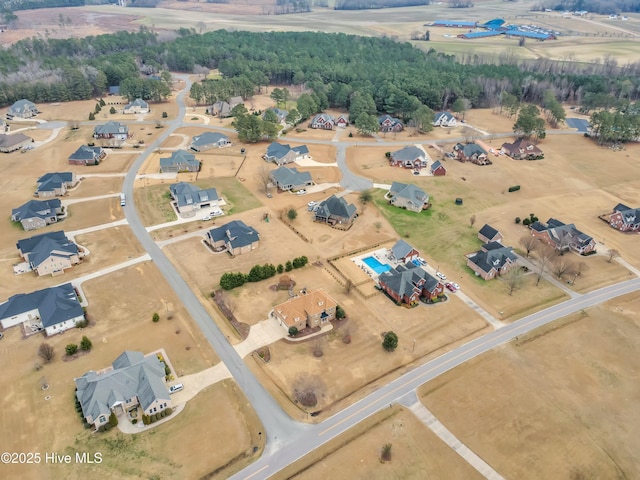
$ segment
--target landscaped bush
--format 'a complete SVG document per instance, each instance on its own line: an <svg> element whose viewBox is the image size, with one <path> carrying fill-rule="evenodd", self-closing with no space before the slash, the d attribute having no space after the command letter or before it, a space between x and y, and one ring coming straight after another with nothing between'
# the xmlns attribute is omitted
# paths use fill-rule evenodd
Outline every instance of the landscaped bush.
<svg viewBox="0 0 640 480"><path fill-rule="evenodd" d="M336 311L335 315L337 319L340 319L345 318L346 314L343 308L339 305L336 307Z"/></svg>
<svg viewBox="0 0 640 480"><path fill-rule="evenodd" d="M73 344L69 344L65 347L65 351L68 356L72 356L73 355L77 352L78 348L78 345L71 343Z"/></svg>
<svg viewBox="0 0 640 480"><path fill-rule="evenodd" d="M173 411L171 407L169 407L165 409L166 414L167 416L171 415Z"/></svg>
<svg viewBox="0 0 640 480"><path fill-rule="evenodd" d="M155 323L159 322L160 318L159 314L156 312L155 311L152 317L152 321Z"/></svg>
<svg viewBox="0 0 640 480"><path fill-rule="evenodd" d="M525 218L522 220L522 224L525 226L529 226L531 224L531 220L529 218Z"/></svg>
<svg viewBox="0 0 640 480"><path fill-rule="evenodd" d="M163 410L161 413L160 411L160 417L163 418L167 415L166 414Z"/></svg>
<svg viewBox="0 0 640 480"><path fill-rule="evenodd" d="M298 328L294 326L293 326L289 328L288 333L290 337L295 337L299 332Z"/></svg>
<svg viewBox="0 0 640 480"><path fill-rule="evenodd" d="M109 423L110 427L114 427L118 425L118 420L116 414L113 412L111 412L111 414L109 418Z"/></svg>
<svg viewBox="0 0 640 480"><path fill-rule="evenodd" d="M164 367L165 372L165 376L166 374L167 376L171 374L171 370L169 366L165 364L165 369Z"/></svg>
<svg viewBox="0 0 640 480"><path fill-rule="evenodd" d="M278 274L279 274L283 273L284 269L284 266L282 264L278 264L277 269L276 269Z"/></svg>
<svg viewBox="0 0 640 480"><path fill-rule="evenodd" d="M142 420L144 425L149 425L151 423L149 415L143 414L142 416Z"/></svg>
<svg viewBox="0 0 640 480"><path fill-rule="evenodd" d="M515 217L515 220L514 220L516 224L520 224L521 222L521 218L519 217Z"/></svg>
<svg viewBox="0 0 640 480"><path fill-rule="evenodd" d="M306 256L302 256L294 259L292 263L293 268L301 268L305 266L308 262L308 258Z"/></svg>
<svg viewBox="0 0 640 480"><path fill-rule="evenodd" d="M246 275L240 272L228 272L223 274L220 280L220 287L225 290L230 290L237 287L244 285L247 280Z"/></svg>
<svg viewBox="0 0 640 480"><path fill-rule="evenodd" d="M509 187L508 191L511 192L517 191L521 189L520 185L515 185L510 187Z"/></svg>
<svg viewBox="0 0 640 480"><path fill-rule="evenodd" d="M134 419L131 420L131 423L135 425L135 423L136 425L138 420L134 418Z"/></svg>
<svg viewBox="0 0 640 480"><path fill-rule="evenodd" d="M285 265L285 271L288 272L292 270L293 269L293 265L292 265L291 261L287 261Z"/></svg>

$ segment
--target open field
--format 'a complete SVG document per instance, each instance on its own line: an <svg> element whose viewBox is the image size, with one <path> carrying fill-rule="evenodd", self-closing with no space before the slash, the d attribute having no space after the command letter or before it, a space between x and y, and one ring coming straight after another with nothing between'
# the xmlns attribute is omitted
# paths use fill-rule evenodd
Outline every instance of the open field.
<svg viewBox="0 0 640 480"><path fill-rule="evenodd" d="M276 479L289 479L322 480L328 478L364 478L376 480L395 478L421 478L478 479L482 476L445 444L409 411L401 407L396 407L379 412L336 439L321 447L276 475ZM392 460L388 462L380 462L380 454L382 446L387 443L392 443Z"/></svg>
<svg viewBox="0 0 640 480"><path fill-rule="evenodd" d="M177 215L171 205L171 199L169 189L169 183L166 184L152 185L134 189L134 198L137 209L143 224L148 226L173 221L177 219Z"/></svg>
<svg viewBox="0 0 640 480"><path fill-rule="evenodd" d="M110 197L112 198L101 199L77 203L68 206L68 217L63 222L46 227L40 231L44 231L55 229L76 230L119 220L124 218L124 214L118 197Z"/></svg>
<svg viewBox="0 0 640 480"><path fill-rule="evenodd" d="M493 350L423 386L418 396L452 433L506 478L633 478L640 468L638 429L640 424L636 411L636 400L640 394L637 379L639 367L636 340L639 334L640 296L633 294L575 314L527 335L499 349Z"/></svg>
<svg viewBox="0 0 640 480"><path fill-rule="evenodd" d="M118 176L110 177L83 177L82 174L76 174L77 178L82 178L82 180L78 186L69 193L69 197L76 198L90 197L120 192L122 190L123 178Z"/></svg>

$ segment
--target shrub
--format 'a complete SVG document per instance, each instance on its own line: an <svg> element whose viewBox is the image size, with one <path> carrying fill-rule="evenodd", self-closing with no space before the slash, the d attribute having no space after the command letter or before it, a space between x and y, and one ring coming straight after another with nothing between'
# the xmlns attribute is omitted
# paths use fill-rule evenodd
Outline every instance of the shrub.
<svg viewBox="0 0 640 480"><path fill-rule="evenodd" d="M116 414L112 411L110 416L109 419L109 425L112 427L114 427L118 425L118 420Z"/></svg>
<svg viewBox="0 0 640 480"><path fill-rule="evenodd" d="M511 192L517 191L521 189L520 185L515 185L510 187L509 187L508 191Z"/></svg>
<svg viewBox="0 0 640 480"><path fill-rule="evenodd" d="M84 328L88 326L88 321L85 317L85 319L76 322L76 327L79 328Z"/></svg>
<svg viewBox="0 0 640 480"><path fill-rule="evenodd" d="M87 336L83 336L80 344L80 348L85 351L91 350L92 346L92 342L91 341Z"/></svg>
<svg viewBox="0 0 640 480"><path fill-rule="evenodd" d="M142 416L142 420L144 425L149 425L150 423L150 417L148 415L144 414Z"/></svg>
<svg viewBox="0 0 640 480"><path fill-rule="evenodd" d="M167 118L168 116L167 112L165 111L163 111L162 114L162 118Z"/></svg>
<svg viewBox="0 0 640 480"><path fill-rule="evenodd" d="M171 370L169 366L165 364L165 369L164 367L165 373L165 375L169 376L171 374Z"/></svg>
<svg viewBox="0 0 640 480"><path fill-rule="evenodd" d="M293 265L292 265L291 261L287 261L285 265L285 271L288 272L292 270L293 269Z"/></svg>
<svg viewBox="0 0 640 480"><path fill-rule="evenodd" d="M387 351L390 352L394 351L397 347L398 343L398 335L391 331L385 334L384 339L382 343L383 348Z"/></svg>
<svg viewBox="0 0 640 480"><path fill-rule="evenodd" d="M529 218L525 218L522 220L522 224L525 226L527 226L531 224L532 223L530 219Z"/></svg>
<svg viewBox="0 0 640 480"><path fill-rule="evenodd" d="M99 103L99 104L101 107L106 106L106 104L104 100L105 99L100 98Z"/></svg>
<svg viewBox="0 0 640 480"><path fill-rule="evenodd" d="M171 415L173 411L171 407L169 407L165 409L166 414L167 416Z"/></svg>
<svg viewBox="0 0 640 480"><path fill-rule="evenodd" d="M287 218L291 221L295 220L297 217L297 210L294 208L289 208L287 212Z"/></svg>
<svg viewBox="0 0 640 480"><path fill-rule="evenodd" d="M65 348L65 351L68 356L74 355L78 350L78 345L76 344L70 343L72 344L68 344Z"/></svg>
<svg viewBox="0 0 640 480"><path fill-rule="evenodd" d="M308 262L308 258L305 256L300 256L302 257L297 257L293 260L292 265L293 268L301 268L305 266Z"/></svg>
<svg viewBox="0 0 640 480"><path fill-rule="evenodd" d="M392 457L392 445L391 443L387 443L383 445L383 446L381 454L381 459L384 461L390 461Z"/></svg>
<svg viewBox="0 0 640 480"><path fill-rule="evenodd" d="M163 412L160 412L160 418L164 418L166 415L165 411L161 411Z"/></svg>
<svg viewBox="0 0 640 480"><path fill-rule="evenodd" d="M345 318L346 314L343 308L339 305L336 307L336 311L335 315L337 319L340 319Z"/></svg>
<svg viewBox="0 0 640 480"><path fill-rule="evenodd" d="M131 420L131 423L135 425L135 423L136 425L138 420L134 418L134 419Z"/></svg>
<svg viewBox="0 0 640 480"><path fill-rule="evenodd" d="M43 359L45 363L49 363L53 360L55 356L55 352L53 347L46 343L41 343L41 344L38 349L38 356L39 356Z"/></svg>
<svg viewBox="0 0 640 480"><path fill-rule="evenodd" d="M349 132L348 137L351 138L353 137L353 133L351 132Z"/></svg>
<svg viewBox="0 0 640 480"><path fill-rule="evenodd" d="M520 224L521 222L521 218L519 217L515 217L515 220L514 220L516 224Z"/></svg>
<svg viewBox="0 0 640 480"><path fill-rule="evenodd" d="M89 121L91 121L95 120L95 116L93 112L90 112L89 117L88 116Z"/></svg>
<svg viewBox="0 0 640 480"><path fill-rule="evenodd" d="M110 114L114 114L116 113L116 109L112 106L109 111Z"/></svg>
<svg viewBox="0 0 640 480"><path fill-rule="evenodd" d="M160 319L160 317L158 313L156 312L155 311L152 317L152 321L155 323L157 323Z"/></svg>
<svg viewBox="0 0 640 480"><path fill-rule="evenodd" d="M247 276L240 272L228 272L223 274L220 280L220 287L225 290L230 290L237 287L245 284L247 280Z"/></svg>
<svg viewBox="0 0 640 480"><path fill-rule="evenodd" d="M298 328L294 326L293 326L289 328L288 333L290 337L295 337L299 332Z"/></svg>
<svg viewBox="0 0 640 480"><path fill-rule="evenodd" d="M283 273L284 269L284 266L282 264L278 264L277 269L277 273L279 274Z"/></svg>

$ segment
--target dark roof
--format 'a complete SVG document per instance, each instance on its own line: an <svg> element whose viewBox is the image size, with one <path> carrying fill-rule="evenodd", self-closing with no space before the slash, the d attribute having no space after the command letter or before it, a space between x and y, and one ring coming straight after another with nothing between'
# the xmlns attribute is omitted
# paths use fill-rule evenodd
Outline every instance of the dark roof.
<svg viewBox="0 0 640 480"><path fill-rule="evenodd" d="M392 254L396 260L401 260L412 251L415 249L412 246L402 239L399 239L394 245L391 249Z"/></svg>
<svg viewBox="0 0 640 480"><path fill-rule="evenodd" d="M387 114L378 117L378 123L381 124L387 120L390 120L392 123L392 125L401 124L403 123L397 118L391 116Z"/></svg>
<svg viewBox="0 0 640 480"><path fill-rule="evenodd" d="M203 189L191 184L184 182L180 182L169 186L172 195L176 200L178 207L195 204L199 204L218 200L217 190L215 188Z"/></svg>
<svg viewBox="0 0 640 480"><path fill-rule="evenodd" d="M102 147L94 146L81 145L74 153L69 156L69 160L92 160L96 157L100 156L102 152Z"/></svg>
<svg viewBox="0 0 640 480"><path fill-rule="evenodd" d="M147 102L140 98L136 98L135 100L125 105L124 109L127 109L136 106L143 108L148 108L149 106Z"/></svg>
<svg viewBox="0 0 640 480"><path fill-rule="evenodd" d="M415 160L419 158L423 160L425 159L425 153L422 149L415 146L407 146L390 154L395 161L411 161Z"/></svg>
<svg viewBox="0 0 640 480"><path fill-rule="evenodd" d="M301 155L308 154L309 151L306 145L301 145L296 147L292 147L288 144L280 144L276 142L272 142L267 148L265 156L269 158L281 159L287 155L291 150Z"/></svg>
<svg viewBox="0 0 640 480"><path fill-rule="evenodd" d="M37 107L34 103L30 101L25 99L21 99L13 103L9 109L9 114L20 114L24 113L28 111L37 111Z"/></svg>
<svg viewBox="0 0 640 480"><path fill-rule="evenodd" d="M480 268L484 272L488 273L493 269L499 270L501 268L510 260L514 263L517 259L516 255L512 252L512 247L506 247L496 242L492 242L489 244L485 244L480 251L469 257L470 261Z"/></svg>
<svg viewBox="0 0 640 480"><path fill-rule="evenodd" d="M18 294L10 297L6 303L0 305L0 319L9 318L27 312L31 310L38 309L41 321L45 328L80 316L84 313L71 283L61 285L41 290L26 294Z"/></svg>
<svg viewBox="0 0 640 480"><path fill-rule="evenodd" d="M54 189L58 189L62 187L62 185L73 181L73 172L55 172L53 173L48 173L44 175L37 180L38 187L36 192L53 191Z"/></svg>
<svg viewBox="0 0 640 480"><path fill-rule="evenodd" d="M178 150L173 152L170 157L160 158L160 168L165 167L177 165L200 165L200 162L196 159L194 154L184 150Z"/></svg>
<svg viewBox="0 0 640 480"><path fill-rule="evenodd" d="M311 173L307 172L300 172L295 168L289 168L285 166L280 166L280 167L272 171L271 175L278 185L304 185L312 181Z"/></svg>
<svg viewBox="0 0 640 480"><path fill-rule="evenodd" d="M229 142L229 138L227 136L217 132L206 132L199 135L193 137L192 141L192 145L198 146L202 146L217 143L223 139L227 142Z"/></svg>
<svg viewBox="0 0 640 480"><path fill-rule="evenodd" d="M45 201L37 200L31 200L17 208L12 209L12 219L15 221L21 221L30 218L47 218L55 215L55 211L61 208L61 203L60 199L50 199Z"/></svg>
<svg viewBox="0 0 640 480"><path fill-rule="evenodd" d="M463 145L459 143L456 146L457 149L463 151L465 157L470 157L475 154L478 155L485 155L488 153L481 147L475 143L470 143Z"/></svg>
<svg viewBox="0 0 640 480"><path fill-rule="evenodd" d="M395 197L404 198L413 204L417 207L422 208L424 204L429 201L429 195L417 186L412 184L405 184L398 182L393 182L390 189L390 193Z"/></svg>
<svg viewBox="0 0 640 480"><path fill-rule="evenodd" d="M492 239L496 237L499 233L499 231L488 224L485 224L479 231L479 235L481 235L489 239Z"/></svg>
<svg viewBox="0 0 640 480"><path fill-rule="evenodd" d="M124 125L119 122L110 121L104 124L95 126L94 131L95 134L100 135L128 134L128 126Z"/></svg>
<svg viewBox="0 0 640 480"><path fill-rule="evenodd" d="M355 205L347 203L343 198L339 198L333 195L320 203L316 212L316 217L322 217L327 218L331 216L351 219L356 212Z"/></svg>
<svg viewBox="0 0 640 480"><path fill-rule="evenodd" d="M78 253L78 249L77 245L69 240L66 236L63 231L57 231L55 232L49 232L31 237L27 239L22 239L17 242L17 247L28 260L30 264L36 267L51 256L56 256L67 257Z"/></svg>
<svg viewBox="0 0 640 480"><path fill-rule="evenodd" d="M434 162L431 167L431 171L434 171L441 167L444 168L445 168L439 160L438 160Z"/></svg>
<svg viewBox="0 0 640 480"><path fill-rule="evenodd" d="M235 220L219 227L210 230L208 233L212 240L216 242L222 240L226 243L229 243L232 248L239 248L250 245L259 239L259 233L252 227L239 220Z"/></svg>
<svg viewBox="0 0 640 480"><path fill-rule="evenodd" d="M435 289L440 282L429 274L423 269L408 261L406 264L397 266L397 267L379 275L378 279L379 283L384 283L390 289L402 297L406 296L410 297L418 288L420 292L424 288L431 292ZM424 279L424 284L417 286Z"/></svg>

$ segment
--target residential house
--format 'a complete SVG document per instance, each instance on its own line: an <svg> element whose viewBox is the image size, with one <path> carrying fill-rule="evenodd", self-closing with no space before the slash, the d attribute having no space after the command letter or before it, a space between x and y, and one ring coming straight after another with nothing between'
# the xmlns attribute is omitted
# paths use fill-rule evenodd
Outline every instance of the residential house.
<svg viewBox="0 0 640 480"><path fill-rule="evenodd" d="M498 276L506 273L517 261L517 257L513 252L512 247L508 247L496 242L490 242L483 245L479 251L466 255L467 259L467 266L473 270L477 276L481 277L485 280L490 280Z"/></svg>
<svg viewBox="0 0 640 480"><path fill-rule="evenodd" d="M219 197L215 188L203 189L191 184L184 182L181 182L170 185L170 194L175 203L177 210L181 213L188 213L200 209L218 206Z"/></svg>
<svg viewBox="0 0 640 480"><path fill-rule="evenodd" d="M235 220L219 227L209 230L207 233L206 241L215 249L223 249L232 255L236 255L248 253L259 246L259 233L252 227L248 226L243 222L239 220Z"/></svg>
<svg viewBox="0 0 640 480"><path fill-rule="evenodd" d="M15 102L8 110L6 115L8 119L19 118L25 119L33 117L40 113L34 103L26 99L22 99Z"/></svg>
<svg viewBox="0 0 640 480"><path fill-rule="evenodd" d="M505 143L502 145L501 152L516 160L534 160L543 159L544 155L541 149L528 140L523 139L519 139L511 143Z"/></svg>
<svg viewBox="0 0 640 480"><path fill-rule="evenodd" d="M336 314L337 302L322 290L316 290L290 299L274 307L273 312L280 325L288 332L290 328L295 327L300 331L306 328L315 328L324 326L334 319Z"/></svg>
<svg viewBox="0 0 640 480"><path fill-rule="evenodd" d="M102 159L106 158L106 151L102 147L82 145L72 154L68 158L69 164L76 165L81 165L85 166L90 165L98 165Z"/></svg>
<svg viewBox="0 0 640 480"><path fill-rule="evenodd" d="M339 198L334 195L319 203L314 215L314 221L319 222L326 223L335 228L346 230L351 227L357 215L357 211L355 205L347 203L343 198Z"/></svg>
<svg viewBox="0 0 640 480"><path fill-rule="evenodd" d="M106 123L95 127L93 137L97 139L105 140L109 146L118 147L129 138L129 131L128 126L114 121L110 121Z"/></svg>
<svg viewBox="0 0 640 480"><path fill-rule="evenodd" d="M9 134L11 135L4 134L0 134L0 152L5 153L9 153L23 148L25 149L32 148L28 146L33 143L33 139L24 134L19 132L20 133Z"/></svg>
<svg viewBox="0 0 640 480"><path fill-rule="evenodd" d="M48 198L65 195L68 189L74 187L78 181L74 172L56 172L54 173L48 173L44 175L37 180L37 188L34 195L41 198Z"/></svg>
<svg viewBox="0 0 640 480"><path fill-rule="evenodd" d="M338 127L345 128L349 125L349 120L348 116L344 115L339 115L335 121L335 125Z"/></svg>
<svg viewBox="0 0 640 480"><path fill-rule="evenodd" d="M194 154L184 150L173 151L170 157L160 158L160 173L177 172L175 173L184 172L199 172L202 163L196 159Z"/></svg>
<svg viewBox="0 0 640 480"><path fill-rule="evenodd" d="M295 168L291 168L284 166L280 166L271 172L271 179L278 189L285 191L293 190L294 191L313 185L313 181L310 172L300 172Z"/></svg>
<svg viewBox="0 0 640 480"><path fill-rule="evenodd" d="M9 129L8 125L4 119L0 118L0 132L6 133Z"/></svg>
<svg viewBox="0 0 640 480"><path fill-rule="evenodd" d="M478 237L483 243L496 242L502 243L503 236L498 230L487 224L486 224L478 231Z"/></svg>
<svg viewBox="0 0 640 480"><path fill-rule="evenodd" d="M444 285L437 279L432 276L423 269L411 262L407 262L379 275L378 278L378 283L381 289L397 303L411 305L416 304L421 298L434 299L443 294L444 290Z"/></svg>
<svg viewBox="0 0 640 480"><path fill-rule="evenodd" d="M640 232L640 208L633 209L623 204L620 203L615 206L609 217L609 223L611 227L623 232Z"/></svg>
<svg viewBox="0 0 640 480"><path fill-rule="evenodd" d="M393 261L404 264L408 262L411 262L416 259L420 256L420 252L413 247L405 241L403 239L399 239L390 250L390 256Z"/></svg>
<svg viewBox="0 0 640 480"><path fill-rule="evenodd" d="M582 255L585 255L596 251L596 244L595 240L577 229L574 224L566 224L556 219L550 218L545 225L538 221L530 225L530 229L533 236L550 245L561 252L572 250Z"/></svg>
<svg viewBox="0 0 640 480"><path fill-rule="evenodd" d="M379 128L381 133L395 132L399 132L403 130L404 126L402 122L398 119L390 116L389 114L378 117Z"/></svg>
<svg viewBox="0 0 640 480"><path fill-rule="evenodd" d="M64 273L65 270L75 265L80 263L82 257L76 244L69 240L66 236L63 231L56 231L34 236L27 239L19 240L16 245L23 259L28 263L31 270L36 272L38 276L50 275L55 276Z"/></svg>
<svg viewBox="0 0 640 480"><path fill-rule="evenodd" d="M165 382L165 363L161 361L157 354L151 354L145 357L141 352L131 351L125 351L113 362L111 367L100 372L90 371L78 378L74 379L76 386L76 396L80 404L84 419L97 430L108 422L112 412L118 415L128 415L128 412L140 407L144 415L154 415L172 407L170 395Z"/></svg>
<svg viewBox="0 0 640 480"><path fill-rule="evenodd" d="M197 152L201 152L216 148L223 148L232 144L227 136L216 132L206 132L199 135L193 136L190 148Z"/></svg>
<svg viewBox="0 0 640 480"><path fill-rule="evenodd" d="M427 166L427 160L426 162L427 155L423 149L416 146L407 146L392 153L390 153L389 159L389 164L392 166L396 166L418 170Z"/></svg>
<svg viewBox="0 0 640 480"><path fill-rule="evenodd" d="M0 305L0 325L4 329L23 323L26 335L44 330L47 336L63 332L75 327L77 323L85 320L85 315L74 288L70 282L59 286L52 287L26 294L18 294L9 298L7 302Z"/></svg>
<svg viewBox="0 0 640 480"><path fill-rule="evenodd" d="M437 176L442 176L446 175L446 169L443 164L439 161L435 161L431 166L431 171L432 175Z"/></svg>
<svg viewBox="0 0 640 480"><path fill-rule="evenodd" d="M318 129L333 130L336 123L334 117L326 113L321 113L314 116L309 124L309 128Z"/></svg>
<svg viewBox="0 0 640 480"><path fill-rule="evenodd" d="M270 107L272 108L268 108L265 112L266 114L266 111L271 111L275 113L277 117L280 124L286 124L286 119L289 113L287 110L280 109L275 107ZM263 117L264 119L264 115L263 113Z"/></svg>
<svg viewBox="0 0 640 480"><path fill-rule="evenodd" d="M138 98L124 106L123 111L124 114L146 114L150 112L150 108L148 103L140 98Z"/></svg>
<svg viewBox="0 0 640 480"><path fill-rule="evenodd" d="M451 113L446 111L443 111L435 113L434 118L433 125L443 127L455 127L457 124L457 120L455 116Z"/></svg>
<svg viewBox="0 0 640 480"><path fill-rule="evenodd" d="M429 195L418 187L412 184L406 184L398 182L393 182L389 191L385 197L389 199L389 203L397 207L406 209L415 212L420 212L423 210L428 209L430 205L429 200Z"/></svg>
<svg viewBox="0 0 640 480"><path fill-rule="evenodd" d="M25 231L41 228L58 221L58 216L63 214L63 208L60 199L52 199L44 201L36 200L31 200L27 202L19 207L12 210L11 220L15 222L21 222Z"/></svg>
<svg viewBox="0 0 640 480"><path fill-rule="evenodd" d="M282 165L305 159L310 158L309 151L306 145L301 145L296 147L292 147L287 144L280 144L276 142L272 142L267 148L267 150L263 157L266 161L274 162L278 165Z"/></svg>
<svg viewBox="0 0 640 480"><path fill-rule="evenodd" d="M469 143L465 145L459 143L454 146L454 154L457 159L462 162L470 162L479 165L488 165L492 164L491 160L488 158L487 153L481 146L475 143Z"/></svg>
<svg viewBox="0 0 640 480"><path fill-rule="evenodd" d="M222 118L226 118L230 117L233 109L236 106L245 103L241 96L237 96L232 98L228 101L218 101L213 104L206 109L206 113L210 115L215 116Z"/></svg>

